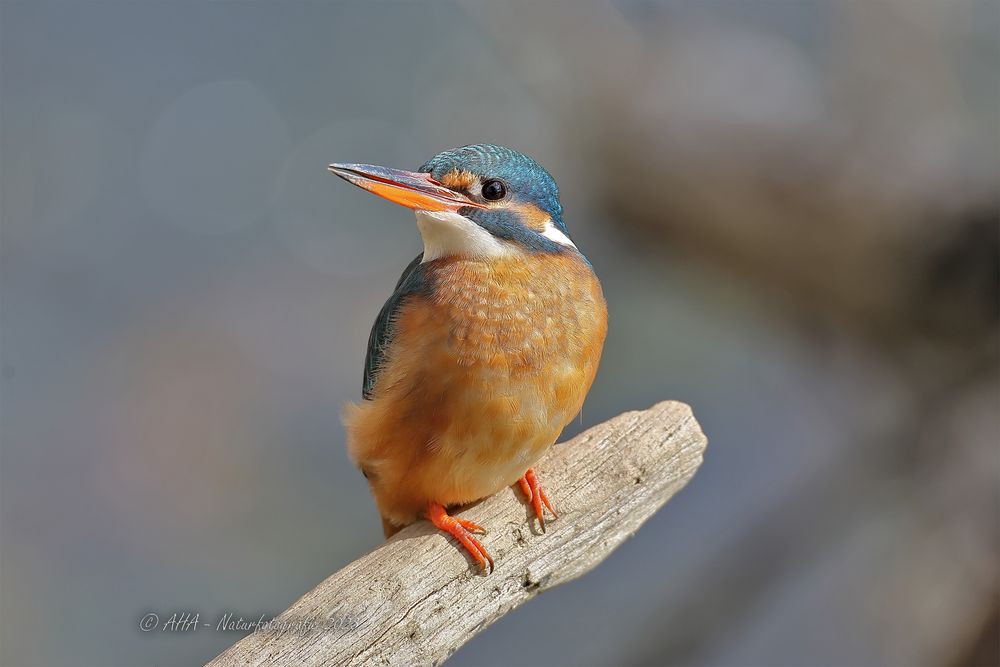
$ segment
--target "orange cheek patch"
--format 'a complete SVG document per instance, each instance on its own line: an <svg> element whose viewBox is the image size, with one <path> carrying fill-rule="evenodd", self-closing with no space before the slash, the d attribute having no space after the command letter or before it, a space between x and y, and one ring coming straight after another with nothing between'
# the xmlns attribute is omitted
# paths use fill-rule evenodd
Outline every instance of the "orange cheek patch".
<svg viewBox="0 0 1000 667"><path fill-rule="evenodd" d="M472 187L478 179L474 174L468 171L460 170L455 169L443 175L439 181L443 185L451 189L462 190L466 190Z"/></svg>
<svg viewBox="0 0 1000 667"><path fill-rule="evenodd" d="M546 224L550 219L550 215L533 204L507 204L506 208L516 213L521 222L527 227L537 232L542 232Z"/></svg>

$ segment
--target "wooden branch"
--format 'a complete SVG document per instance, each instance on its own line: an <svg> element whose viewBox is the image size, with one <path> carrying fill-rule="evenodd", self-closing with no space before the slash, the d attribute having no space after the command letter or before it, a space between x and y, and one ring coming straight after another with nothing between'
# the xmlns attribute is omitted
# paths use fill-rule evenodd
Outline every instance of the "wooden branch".
<svg viewBox="0 0 1000 667"><path fill-rule="evenodd" d="M482 629L541 592L579 576L596 566L691 479L701 462L706 439L687 405L664 401L646 411L625 413L551 449L536 469L559 515L541 535L531 512L515 488L507 489L459 513L491 531L482 540L496 560L496 571L482 575L455 543L424 521L408 527L382 545L329 577L265 627L239 641L208 664L214 667L237 665L396 665L439 664Z"/></svg>

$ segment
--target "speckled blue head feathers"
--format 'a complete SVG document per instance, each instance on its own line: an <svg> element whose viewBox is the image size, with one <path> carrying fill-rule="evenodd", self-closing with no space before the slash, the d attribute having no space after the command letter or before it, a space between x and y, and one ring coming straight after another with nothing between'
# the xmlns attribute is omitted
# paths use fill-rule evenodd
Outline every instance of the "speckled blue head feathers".
<svg viewBox="0 0 1000 667"><path fill-rule="evenodd" d="M440 153L421 166L419 171L429 173L437 180L445 179L446 175L456 172L467 172L480 177L482 182L491 179L498 179L505 184L510 202L517 204L532 204L549 216L553 225L563 233L567 233L562 214L558 188L550 173L530 157L509 148L494 144L477 144L460 147Z"/></svg>

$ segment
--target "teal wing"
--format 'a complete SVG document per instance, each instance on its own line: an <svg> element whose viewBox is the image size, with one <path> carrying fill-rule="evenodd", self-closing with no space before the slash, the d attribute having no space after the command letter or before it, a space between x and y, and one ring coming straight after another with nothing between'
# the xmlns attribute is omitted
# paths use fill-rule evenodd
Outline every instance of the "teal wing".
<svg viewBox="0 0 1000 667"><path fill-rule="evenodd" d="M406 267L398 281L393 293L383 306L374 323L370 333L365 361L362 395L364 399L371 400L379 372L384 364L386 352L392 344L395 333L395 318L400 308L411 295L426 291L427 283L421 262L423 257L422 252Z"/></svg>

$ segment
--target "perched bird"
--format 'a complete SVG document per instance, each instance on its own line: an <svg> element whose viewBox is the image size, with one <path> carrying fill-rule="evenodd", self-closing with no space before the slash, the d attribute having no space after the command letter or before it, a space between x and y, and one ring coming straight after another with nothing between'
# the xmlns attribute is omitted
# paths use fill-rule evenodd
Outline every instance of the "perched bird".
<svg viewBox="0 0 1000 667"><path fill-rule="evenodd" d="M449 515L446 508L480 500L518 481L544 531L543 505L555 515L532 467L579 411L597 372L607 328L607 311L602 289L589 261L568 237L556 184L548 172L532 159L506 147L482 143L442 152L414 172L362 164L331 164L328 169L348 182L415 211L424 251L408 265L374 323L368 343L361 403L347 405L344 415L349 453L368 481L382 519L386 537L423 517L456 539L484 569L493 570L493 559L472 533L486 533L478 524Z"/></svg>

